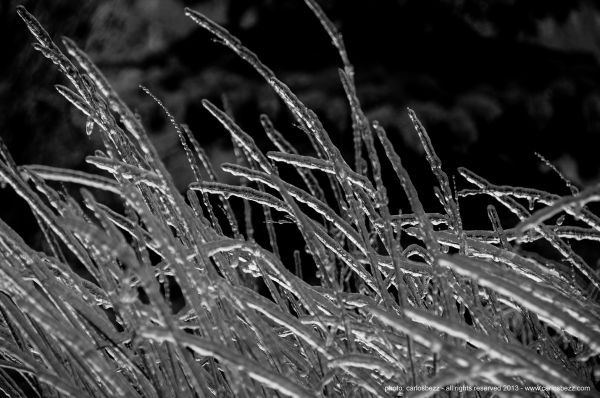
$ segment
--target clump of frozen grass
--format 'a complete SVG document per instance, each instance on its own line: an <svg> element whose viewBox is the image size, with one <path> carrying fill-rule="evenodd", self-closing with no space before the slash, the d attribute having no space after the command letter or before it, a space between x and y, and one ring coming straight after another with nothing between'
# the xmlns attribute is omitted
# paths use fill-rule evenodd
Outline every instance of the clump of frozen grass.
<svg viewBox="0 0 600 398"><path fill-rule="evenodd" d="M450 184L425 130L413 112L408 110L438 184L434 189L444 212L428 213L382 126L365 117L356 94L352 69L340 34L313 0L306 0L338 49L343 65L339 73L352 111L355 152L354 168L343 159L319 120L259 59L224 29L191 9L186 14L256 69L287 106L314 149L316 157L300 155L263 114L260 121L278 151L263 153L230 115L206 100L204 106L232 136L241 164L225 164L222 169L245 180L241 187L216 182L208 159L189 130L175 120L156 97L180 138L196 180L183 195L178 191L136 117L85 54L71 40L63 39L66 55L23 7L17 10L38 42L34 46L67 76L72 87L57 86L57 91L87 116L86 133L100 136L105 147L87 161L108 173L109 177L42 166L16 166L4 146L0 152L0 178L29 204L47 241L48 253L33 251L9 226L0 221L0 390L7 396L133 397L388 396L391 386L429 386L407 393L411 396L434 396L436 387L467 384L505 386L497 395L531 395L524 389L534 386L577 386L585 391L554 391L559 396L592 395L593 371L600 348L600 309L596 300L600 278L566 242L570 240L600 240L600 220L585 205L600 198L598 186L564 197L534 190L494 185L468 170L459 173L476 188L459 192ZM310 285L281 262L274 222L283 215L297 227L318 270L320 286ZM489 206L490 230L465 230L461 218L458 197L487 194L520 218L520 224L506 229L493 206ZM262 207L271 247L269 251L242 234L229 201L233 196ZM524 255L515 249L515 243L545 240L563 257L560 262ZM386 190L399 184L411 205L403 214L390 213ZM108 191L120 196L126 210L121 214L94 199L93 190ZM278 167L294 166L305 185L295 186L281 178ZM56 183L82 186L81 201L56 188ZM186 305L175 313L170 299L175 285L181 290ZM381 169L392 165L399 181L383 181ZM251 288L260 279L271 295L261 295ZM540 204L535 212L523 205L523 201ZM493 393L471 392L472 396L489 396ZM403 247L406 236L416 242Z"/></svg>

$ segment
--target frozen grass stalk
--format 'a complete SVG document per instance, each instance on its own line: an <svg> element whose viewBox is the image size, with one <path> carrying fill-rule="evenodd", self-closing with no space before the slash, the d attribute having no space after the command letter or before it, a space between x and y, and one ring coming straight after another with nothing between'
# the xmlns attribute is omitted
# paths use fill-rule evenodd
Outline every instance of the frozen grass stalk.
<svg viewBox="0 0 600 398"><path fill-rule="evenodd" d="M597 300L600 284L597 272L567 243L571 240L600 242L600 218L586 206L600 199L597 185L580 191L565 179L572 195L564 197L532 189L497 186L463 168L459 173L476 188L455 191L424 127L412 110L408 110L438 185L429 192L418 192L383 126L367 117L358 98L352 67L341 34L314 0L306 0L341 57L340 77L352 116L354 167L346 162L317 117L260 59L227 31L196 11L185 9L186 15L253 67L286 105L315 151L312 157L298 152L265 115L257 116L274 147L261 149L231 114L204 100L203 105L231 136L239 164L223 164L222 170L245 181L240 187L221 183L190 129L176 120L165 105L145 88L175 129L195 178L184 192L179 192L141 124L90 59L72 40L64 39L65 54L32 15L20 6L17 11L37 41L34 47L55 64L68 79L72 87L56 86L57 91L86 116L85 133L98 136L105 147L86 160L102 172L94 174L39 165L16 166L4 144L0 145L0 177L5 188L14 190L30 207L45 238L48 253L33 250L6 224L0 221L0 390L5 396L84 397L251 397L390 396L388 386L511 385L526 397L526 387L568 385L581 389L546 392L546 396L594 396L600 342L600 307ZM463 225L460 212L471 212L468 196L487 195L520 218L515 226L504 221L491 203L488 207L489 230L470 230ZM521 251L521 243L545 240L561 256L559 261ZM290 248L277 235L279 222L298 230L305 244ZM403 189L410 206L397 215L389 208L387 191ZM242 234L229 199L243 200L246 211L246 235ZM121 198L123 214L94 198L102 190ZM444 213L427 212L420 198L436 193ZM277 167L294 168L301 178L300 187L287 182ZM182 291L184 306L174 312L171 293L175 284ZM261 247L251 236L264 227L269 237L269 248ZM304 280L311 265L319 271L318 286ZM382 169L391 166L399 180L384 181ZM264 222L252 225L251 210L260 207ZM429 390L407 392L407 396L450 395ZM281 251L291 249L295 264L283 264ZM82 188L76 198L58 187ZM268 288L269 297L257 293L258 281ZM526 209L522 201L538 205L536 211Z"/></svg>

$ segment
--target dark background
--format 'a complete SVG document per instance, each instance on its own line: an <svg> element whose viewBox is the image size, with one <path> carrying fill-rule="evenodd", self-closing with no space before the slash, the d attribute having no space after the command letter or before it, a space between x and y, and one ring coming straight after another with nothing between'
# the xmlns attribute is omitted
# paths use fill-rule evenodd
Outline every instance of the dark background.
<svg viewBox="0 0 600 398"><path fill-rule="evenodd" d="M454 175L458 166L466 166L494 183L546 189L562 195L570 193L562 181L533 154L539 151L580 188L597 182L600 172L596 143L600 130L600 12L594 1L574 0L323 0L319 2L344 35L350 58L355 66L359 97L368 116L383 123L428 205L434 204L431 174L404 108L413 107L424 123L449 175ZM265 150L273 150L258 122L259 113L266 113L300 150L309 150L300 133L291 126L289 114L256 73L184 16L183 6L193 7L224 25L262 58L321 118L332 137L352 165L351 123L345 97L337 76L338 58L320 24L301 0L211 1L157 0L68 1L21 1L0 2L0 33L3 38L0 66L0 133L19 164L34 163L91 170L84 160L100 143L86 137L83 118L52 89L55 83L66 83L49 62L31 48L32 38L15 12L16 4L24 4L57 40L63 35L73 38L93 58L128 104L142 116L148 131L181 189L193 178L176 134L153 102L137 86L142 83L159 96L179 121L187 123L208 151L215 165L234 160L228 135L202 108L200 100L207 97L220 106L222 93L228 98L237 119ZM24 204L7 189L0 191L0 217L26 236L37 229ZM400 193L400 185L389 185L390 194ZM458 177L459 186L468 186ZM485 207L477 211L485 217Z"/></svg>

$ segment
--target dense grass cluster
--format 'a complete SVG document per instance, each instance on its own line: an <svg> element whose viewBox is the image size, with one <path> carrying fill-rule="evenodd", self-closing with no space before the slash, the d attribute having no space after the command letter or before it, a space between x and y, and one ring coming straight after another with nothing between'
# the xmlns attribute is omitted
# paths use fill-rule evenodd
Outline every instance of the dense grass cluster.
<svg viewBox="0 0 600 398"><path fill-rule="evenodd" d="M434 190L444 212L427 213L405 168L381 125L367 119L357 98L353 74L340 34L313 0L306 0L338 49L343 65L339 73L352 112L355 158L350 167L318 119L258 58L225 30L189 8L185 14L255 68L286 105L314 150L314 156L301 155L263 114L260 123L278 151L264 153L227 112L205 100L204 105L231 136L239 163L222 165L223 170L241 179L241 186L215 182L215 172L191 131L176 121L156 97L178 135L196 179L183 194L178 191L136 116L123 102L87 56L70 40L64 39L65 54L24 7L17 10L37 41L34 47L55 64L69 80L72 87L57 86L57 91L87 117L86 132L100 137L105 147L86 160L102 171L98 175L44 166L17 166L3 146L0 155L0 179L28 203L46 240L47 253L33 250L9 226L0 221L0 392L9 397L132 397L387 396L397 394L389 386L429 386L409 392L410 396L458 395L433 389L454 385L506 386L507 391L462 393L468 396L531 396L527 386L577 386L594 388L594 370L600 350L600 307L597 301L600 277L568 244L569 239L600 241L600 219L585 206L600 199L598 186L564 197L536 190L493 185L469 170L458 171L474 188L458 192L444 171L425 130L413 112L408 111L438 184ZM503 226L494 206L489 205L490 230L463 229L459 196L488 195L520 219L516 227ZM296 265L281 262L286 237L277 237L275 224L285 222L298 230L306 243L295 252ZM519 243L545 241L561 256L561 261L526 255L517 249ZM403 189L411 207L396 215L390 210L386 189ZM318 287L302 279L301 250L306 252L317 269ZM99 190L119 196L125 211L116 211L94 197ZM242 229L232 209L231 199L245 201L246 225ZM265 228L270 244L263 247L252 239L253 229ZM592 396L593 392L560 390L539 395ZM296 171L302 184L293 184L283 178L284 168ZM382 167L393 167L398 181L383 181ZM264 222L252 225L249 210L262 209ZM175 295L184 301L182 308L173 307ZM76 195L66 187L84 186ZM534 212L525 202L537 204Z"/></svg>

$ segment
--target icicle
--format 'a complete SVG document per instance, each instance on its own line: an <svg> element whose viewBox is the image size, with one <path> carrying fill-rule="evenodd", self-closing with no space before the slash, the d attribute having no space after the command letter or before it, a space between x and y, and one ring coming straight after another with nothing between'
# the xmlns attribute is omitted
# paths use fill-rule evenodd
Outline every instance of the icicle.
<svg viewBox="0 0 600 398"><path fill-rule="evenodd" d="M568 196L554 202L552 205L540 210L528 217L515 227L515 233L518 235L541 224L555 215L569 208L576 213L589 202L593 202L600 201L600 185L590 187L574 196Z"/></svg>
<svg viewBox="0 0 600 398"><path fill-rule="evenodd" d="M563 210L570 214L573 212L576 214L580 212L573 209L573 201L579 207L592 200L598 200L600 196L598 187L591 187L577 196L564 198L547 209L540 210L537 214L533 224L535 228L557 251L589 280L596 289L600 289L600 280L598 276L583 259L568 246L565 242L558 238L552 230L540 223L548 215L552 216ZM531 222L529 212L513 198L504 196L500 196L494 195L497 191L496 187L474 173L464 168L459 168L459 173L470 182L483 189L492 189L487 191L501 203L505 205L509 210L519 217L521 221L520 227L521 231L525 230L524 226L529 226Z"/></svg>

